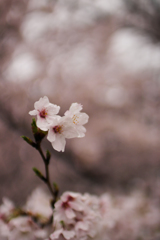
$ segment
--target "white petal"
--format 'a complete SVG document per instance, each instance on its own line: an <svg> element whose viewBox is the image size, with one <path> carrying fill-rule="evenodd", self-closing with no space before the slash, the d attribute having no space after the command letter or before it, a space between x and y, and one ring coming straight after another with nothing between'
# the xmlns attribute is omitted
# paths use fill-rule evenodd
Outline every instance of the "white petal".
<svg viewBox="0 0 160 240"><path fill-rule="evenodd" d="M47 238L47 231L42 229L40 229L36 231L35 232L34 234L36 238L41 238L39 239L43 238L43 240L46 236Z"/></svg>
<svg viewBox="0 0 160 240"><path fill-rule="evenodd" d="M75 217L76 216L74 212L71 208L67 208L65 211L65 213L67 217L67 218L71 219Z"/></svg>
<svg viewBox="0 0 160 240"><path fill-rule="evenodd" d="M72 103L69 109L69 111L70 111L75 114L79 112L83 109L83 106L80 104L76 103Z"/></svg>
<svg viewBox="0 0 160 240"><path fill-rule="evenodd" d="M82 205L81 206L79 202L73 201L71 202L70 203L71 208L73 208L75 210L80 211L84 210L84 207Z"/></svg>
<svg viewBox="0 0 160 240"><path fill-rule="evenodd" d="M65 191L61 197L61 199L63 202L67 201L68 197L70 197L70 196L75 199L78 198L80 198L81 195L78 193L67 191L66 192Z"/></svg>
<svg viewBox="0 0 160 240"><path fill-rule="evenodd" d="M52 145L55 150L64 152L66 141L63 135L61 134L56 134L56 138L54 142L52 142Z"/></svg>
<svg viewBox="0 0 160 240"><path fill-rule="evenodd" d="M46 107L47 112L48 110L48 115L53 116L59 112L60 108L61 107L50 103L49 106Z"/></svg>
<svg viewBox="0 0 160 240"><path fill-rule="evenodd" d="M74 114L72 112L68 110L63 114L66 116L72 118Z"/></svg>
<svg viewBox="0 0 160 240"><path fill-rule="evenodd" d="M37 115L39 112L37 110L33 110L28 113L31 115Z"/></svg>
<svg viewBox="0 0 160 240"><path fill-rule="evenodd" d="M60 124L60 119L63 117L61 117L57 115L58 116L55 116L51 118L50 117L49 115L50 120L52 120L51 125L50 123L50 127L54 127ZM47 118L47 120L48 120L48 119Z"/></svg>
<svg viewBox="0 0 160 240"><path fill-rule="evenodd" d="M47 121L49 125L53 127L59 125L59 121L61 117L59 115L55 115L51 116L52 115L47 115L46 117L46 121Z"/></svg>
<svg viewBox="0 0 160 240"><path fill-rule="evenodd" d="M45 118L41 118L38 114L37 118L37 122L35 123L37 123L37 127L44 131L47 131L49 127L49 126Z"/></svg>
<svg viewBox="0 0 160 240"><path fill-rule="evenodd" d="M78 115L77 113L78 121L78 125L83 125L87 123L89 118L89 116L85 113L79 113Z"/></svg>
<svg viewBox="0 0 160 240"><path fill-rule="evenodd" d="M39 99L39 101L36 101L34 105L35 109L40 110L43 108L45 108L47 105L48 107L49 101L48 97L44 96L44 97Z"/></svg>
<svg viewBox="0 0 160 240"><path fill-rule="evenodd" d="M78 222L77 222L76 226L76 230L80 230L79 229L86 231L88 230L88 226L87 222L84 222L80 221Z"/></svg>
<svg viewBox="0 0 160 240"><path fill-rule="evenodd" d="M52 240L60 238L59 237L59 236L63 231L63 229L59 229L59 230L54 231L54 233L50 235L50 237Z"/></svg>
<svg viewBox="0 0 160 240"><path fill-rule="evenodd" d="M64 238L68 240L74 237L75 236L75 232L74 231L70 231L64 230L63 233Z"/></svg>
<svg viewBox="0 0 160 240"><path fill-rule="evenodd" d="M70 127L69 126L65 128L63 132L63 135L66 136L64 137L69 139L78 137L78 133L75 127L74 126Z"/></svg>
<svg viewBox="0 0 160 240"><path fill-rule="evenodd" d="M53 129L53 127L50 127L48 133L47 138L50 142L54 142L56 138L56 135Z"/></svg>
<svg viewBox="0 0 160 240"><path fill-rule="evenodd" d="M80 138L84 137L86 132L86 128L82 126L76 126L76 129L78 133L78 138Z"/></svg>
<svg viewBox="0 0 160 240"><path fill-rule="evenodd" d="M78 134L74 124L73 123L71 118L65 117L61 117L64 118L60 121L62 121L63 129L63 134L65 137L66 138L71 138L78 137Z"/></svg>

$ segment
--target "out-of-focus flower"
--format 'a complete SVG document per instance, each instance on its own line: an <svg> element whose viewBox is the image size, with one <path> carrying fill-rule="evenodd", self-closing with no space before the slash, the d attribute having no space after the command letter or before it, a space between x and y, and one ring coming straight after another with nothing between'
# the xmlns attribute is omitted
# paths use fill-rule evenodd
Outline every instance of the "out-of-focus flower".
<svg viewBox="0 0 160 240"><path fill-rule="evenodd" d="M35 102L34 106L35 108L35 110L30 111L29 114L35 116L37 116L37 124L38 128L39 128L44 131L47 131L48 129L49 124L51 124L53 119L58 113L60 109L60 107L54 104L51 104L49 101L48 97L44 96L44 97L39 99L39 101Z"/></svg>
<svg viewBox="0 0 160 240"><path fill-rule="evenodd" d="M11 214L15 207L13 202L7 198L5 197L3 197L2 201L3 201L1 206L0 207L0 218L5 219Z"/></svg>
<svg viewBox="0 0 160 240"><path fill-rule="evenodd" d="M5 240L9 238L8 237L10 236L10 230L8 224L4 222L4 221L0 219L0 238L1 240Z"/></svg>
<svg viewBox="0 0 160 240"><path fill-rule="evenodd" d="M42 219L48 219L52 216L53 212L52 208L50 203L51 197L42 190L44 189L38 188L36 189L35 189L29 197L25 206L25 210L32 213L33 214L37 216Z"/></svg>
<svg viewBox="0 0 160 240"><path fill-rule="evenodd" d="M73 236L74 238L76 234L74 230L66 230L62 228L58 230L54 232L54 233L50 235L50 239L52 240L56 239L61 240L66 240L64 239L70 240L68 239L73 239Z"/></svg>
<svg viewBox="0 0 160 240"><path fill-rule="evenodd" d="M50 124L47 138L51 143L53 147L55 150L64 152L66 142L65 138L71 139L70 138L78 137L78 134L75 128L73 123L70 118L64 116L64 117L57 116L57 117L52 119L52 123Z"/></svg>
<svg viewBox="0 0 160 240"><path fill-rule="evenodd" d="M81 104L76 103L72 103L68 111L66 111L64 115L71 118L73 122L78 133L78 137L80 137L80 138L85 136L86 129L85 128L83 125L87 123L89 118L89 117L86 113L80 112L82 109L83 108Z"/></svg>
<svg viewBox="0 0 160 240"><path fill-rule="evenodd" d="M9 225L10 231L10 235L8 239L9 240L34 240L43 239L47 236L47 232L44 230L39 228L37 224L33 222L31 218L27 216L19 216L21 217L14 218L10 221L8 225Z"/></svg>
<svg viewBox="0 0 160 240"><path fill-rule="evenodd" d="M81 194L72 192L65 192L61 197L59 201L55 204L55 207L56 211L54 215L54 220L57 221L61 221L61 219L65 220L66 221L72 222L71 220L76 217L76 215L75 211L82 211L84 209L83 202L81 200Z"/></svg>
<svg viewBox="0 0 160 240"><path fill-rule="evenodd" d="M54 217L54 227L55 231L50 235L50 239L53 240L57 239L60 240L85 240L94 239L98 236L102 220L100 216L99 206L99 202L97 198L88 194L83 195L79 193L67 192L65 192L61 197L59 201L55 204Z"/></svg>

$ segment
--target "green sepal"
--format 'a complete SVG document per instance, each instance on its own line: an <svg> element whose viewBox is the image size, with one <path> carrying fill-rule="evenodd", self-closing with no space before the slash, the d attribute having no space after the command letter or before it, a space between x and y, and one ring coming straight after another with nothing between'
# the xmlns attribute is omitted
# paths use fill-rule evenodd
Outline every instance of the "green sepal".
<svg viewBox="0 0 160 240"><path fill-rule="evenodd" d="M13 209L10 214L10 215L6 217L5 221L8 222L12 219L17 217L20 216L27 216L27 213L23 210L22 209L17 207L18 208Z"/></svg>
<svg viewBox="0 0 160 240"><path fill-rule="evenodd" d="M54 182L53 181L54 191L55 199L56 201L58 196L59 190L58 185Z"/></svg>
<svg viewBox="0 0 160 240"><path fill-rule="evenodd" d="M32 130L36 143L40 143L45 136L47 135L47 131L43 131L37 127L35 118L32 119L31 127L32 125Z"/></svg>
<svg viewBox="0 0 160 240"><path fill-rule="evenodd" d="M36 123L36 121L34 117L32 120L31 127L32 125L32 130L33 134L36 134L38 130Z"/></svg>
<svg viewBox="0 0 160 240"><path fill-rule="evenodd" d="M65 224L63 220L61 220L60 223L63 228L65 228Z"/></svg>
<svg viewBox="0 0 160 240"><path fill-rule="evenodd" d="M25 141L30 145L31 145L31 146L36 148L36 143L35 143L29 138L25 136L21 136L24 140Z"/></svg>
<svg viewBox="0 0 160 240"><path fill-rule="evenodd" d="M46 178L45 178L41 172L36 168L33 168L33 170L35 173L42 181L47 182Z"/></svg>
<svg viewBox="0 0 160 240"><path fill-rule="evenodd" d="M51 154L48 149L46 152L46 163L49 164L51 156Z"/></svg>

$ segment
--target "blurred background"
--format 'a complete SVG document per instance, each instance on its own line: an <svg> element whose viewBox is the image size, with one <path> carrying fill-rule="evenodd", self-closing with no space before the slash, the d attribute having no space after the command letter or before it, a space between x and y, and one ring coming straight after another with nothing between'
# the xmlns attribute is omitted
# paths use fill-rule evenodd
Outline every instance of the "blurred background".
<svg viewBox="0 0 160 240"><path fill-rule="evenodd" d="M21 135L27 135L33 139L30 126L32 117L27 113L34 108L34 102L46 95L51 102L61 106L60 114L63 115L73 102L77 102L83 104L83 109L90 117L85 138L68 140L65 153L54 152L50 143L44 140L43 150L50 149L52 156L50 169L52 181L57 182L61 191L67 190L100 194L107 191L120 192L126 192L141 188L149 194L160 196L159 188L160 184L160 0L154 0L67 0L0 0L0 184L0 201L4 195L20 204L24 202L26 198L36 186L43 185L33 172L31 167L38 167L43 173L44 169L42 160L37 152L28 145L21 139Z"/></svg>

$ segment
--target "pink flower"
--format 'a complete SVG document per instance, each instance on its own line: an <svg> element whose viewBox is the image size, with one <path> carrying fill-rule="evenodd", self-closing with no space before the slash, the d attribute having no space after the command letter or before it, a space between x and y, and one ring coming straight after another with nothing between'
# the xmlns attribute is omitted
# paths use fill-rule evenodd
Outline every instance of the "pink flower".
<svg viewBox="0 0 160 240"><path fill-rule="evenodd" d="M81 104L76 103L72 103L68 111L65 112L65 116L70 117L72 120L78 133L78 137L80 137L80 138L85 136L86 129L82 126L88 122L89 116L85 113L80 112L82 109L83 108Z"/></svg>
<svg viewBox="0 0 160 240"><path fill-rule="evenodd" d="M59 201L56 202L54 212L53 214L54 218L54 232L50 235L50 239L53 240L57 239L60 240L85 240L94 239L98 236L101 225L101 221L102 221L100 214L99 207L99 200L97 197L87 194L83 195L79 193L69 192L65 192L61 197Z"/></svg>
<svg viewBox="0 0 160 240"><path fill-rule="evenodd" d="M0 207L0 218L4 219L8 217L13 211L15 207L13 202L7 198L5 197L3 197L2 201L2 205Z"/></svg>
<svg viewBox="0 0 160 240"><path fill-rule="evenodd" d="M81 200L81 195L79 193L69 192L65 192L61 197L59 201L55 204L55 213L54 217L56 221L59 221L64 220L70 223L73 221L69 221L77 216L76 215L75 211L82 211L84 207L83 204L83 202Z"/></svg>
<svg viewBox="0 0 160 240"><path fill-rule="evenodd" d="M65 139L68 138L68 139L76 137L78 137L78 134L75 128L73 123L70 118L57 116L58 117L56 117L52 119L52 123L50 124L47 138L51 143L53 147L55 150L64 152L66 141Z"/></svg>
<svg viewBox="0 0 160 240"><path fill-rule="evenodd" d="M33 221L29 216L18 216L20 217L13 218L9 221L8 225L7 225L9 229L9 232L5 234L8 234L8 240L30 240L43 239L47 236L47 232L44 230L39 228L39 226L34 222Z"/></svg>
<svg viewBox="0 0 160 240"><path fill-rule="evenodd" d="M53 119L58 113L60 109L60 107L56 105L50 103L48 97L44 96L44 97L39 99L39 101L35 102L34 106L35 108L35 110L30 111L29 114L35 116L37 116L37 127L44 131L47 131L49 126L49 124L51 124Z"/></svg>
<svg viewBox="0 0 160 240"><path fill-rule="evenodd" d="M74 235L75 237L75 232L72 230L65 230L62 228L58 230L57 230L53 233L50 235L50 239L53 240L57 239L59 240L62 239L60 240L64 240L67 239L65 240L73 239Z"/></svg>

